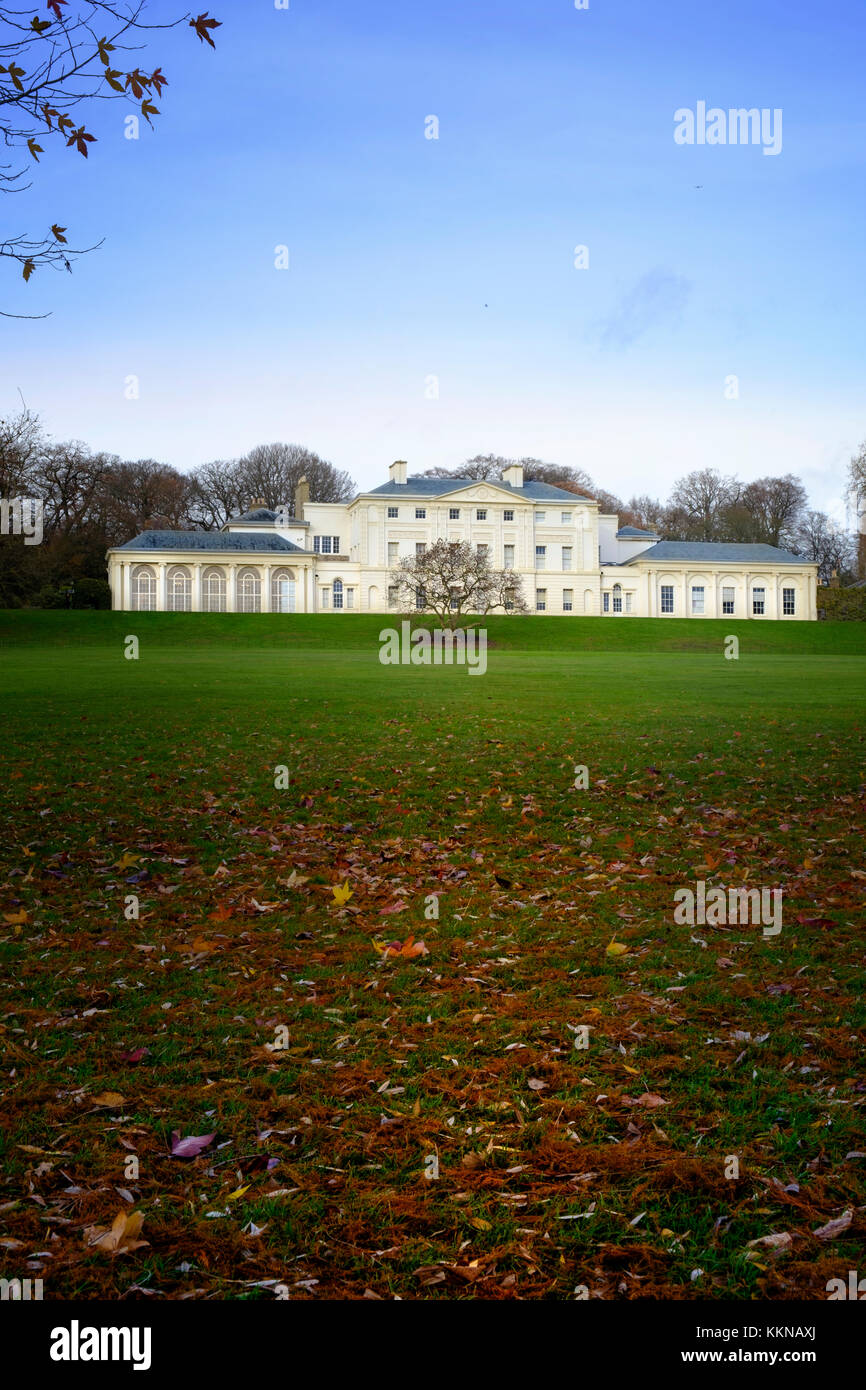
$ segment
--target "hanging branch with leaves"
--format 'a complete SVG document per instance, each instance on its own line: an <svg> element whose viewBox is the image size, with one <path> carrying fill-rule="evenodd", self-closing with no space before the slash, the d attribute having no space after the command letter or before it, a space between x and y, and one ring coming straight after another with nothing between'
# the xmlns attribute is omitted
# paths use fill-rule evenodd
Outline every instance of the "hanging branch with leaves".
<svg viewBox="0 0 866 1390"><path fill-rule="evenodd" d="M88 0L72 5L69 0L48 0L41 15L31 7L20 9L0 4L0 139L7 150L17 152L19 159L0 166L0 193L20 192L31 185L32 173L49 141L63 141L66 147L85 158L97 138L87 127L88 107L99 100L135 100L142 117L151 125L160 112L157 104L168 81L160 66L148 71L123 56L146 46L133 40L187 22L201 42L215 48L213 32L221 23L205 12L195 16L187 13L168 23L147 23L148 0ZM66 227L56 222L44 237L0 234L0 255L20 264L24 281L29 281L38 267L72 270L72 260L96 248L71 249L67 243Z"/></svg>

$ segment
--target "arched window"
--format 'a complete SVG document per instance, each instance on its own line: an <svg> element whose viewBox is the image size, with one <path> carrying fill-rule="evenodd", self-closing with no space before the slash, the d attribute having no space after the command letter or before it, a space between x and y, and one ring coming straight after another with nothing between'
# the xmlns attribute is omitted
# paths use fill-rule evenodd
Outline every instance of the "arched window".
<svg viewBox="0 0 866 1390"><path fill-rule="evenodd" d="M132 608L137 611L152 611L156 609L157 586L156 578L152 570L146 567L139 567L134 574L132 584Z"/></svg>
<svg viewBox="0 0 866 1390"><path fill-rule="evenodd" d="M169 611L191 611L191 579L189 571L184 566L175 566L169 570L167 582L167 607Z"/></svg>
<svg viewBox="0 0 866 1390"><path fill-rule="evenodd" d="M272 573L271 594L271 611L285 613L294 612L296 608L296 584L293 572L286 570L278 570Z"/></svg>
<svg viewBox="0 0 866 1390"><path fill-rule="evenodd" d="M332 589L333 597L333 607L335 610L343 608L343 585L341 579L338 578L333 581Z"/></svg>
<svg viewBox="0 0 866 1390"><path fill-rule="evenodd" d="M226 581L224 571L213 568L205 572L202 582L202 599L203 611L210 612L224 612L226 608Z"/></svg>
<svg viewBox="0 0 866 1390"><path fill-rule="evenodd" d="M613 608L613 613L621 613L623 610L622 589L620 584L615 583L612 590Z"/></svg>
<svg viewBox="0 0 866 1390"><path fill-rule="evenodd" d="M239 573L237 583L238 611L245 612L261 612L261 582L258 573L252 570L244 570Z"/></svg>

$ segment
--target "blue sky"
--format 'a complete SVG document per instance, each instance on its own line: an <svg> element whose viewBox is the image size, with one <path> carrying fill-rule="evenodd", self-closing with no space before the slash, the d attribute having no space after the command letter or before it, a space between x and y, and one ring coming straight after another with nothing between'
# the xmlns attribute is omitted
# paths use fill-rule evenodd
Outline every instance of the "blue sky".
<svg viewBox="0 0 866 1390"><path fill-rule="evenodd" d="M202 49L187 27L154 38L152 52L170 77L155 130L124 139L125 101L103 105L89 124L98 138L87 162L65 149L48 150L30 191L4 203L5 225L27 231L59 219L76 245L107 239L69 275L44 271L25 287L0 262L0 307L16 313L53 311L45 321L0 320L0 412L14 408L19 389L52 433L130 457L156 456L184 470L276 438L308 445L368 486L380 483L392 458L408 458L411 471L489 451L580 465L610 491L664 493L679 474L707 464L747 478L792 470L802 475L816 504L838 514L847 458L866 435L864 256L866 128L862 78L866 12L855 0L730 0L723 4L593 0L580 12L571 0L293 0L286 12L267 0L213 0L218 50ZM767 156L758 145L678 146L673 139L675 110L707 106L782 109L782 152ZM177 15L175 0L151 0L154 19ZM575 246L589 247L589 269L574 268ZM275 247L289 247L290 269L275 269ZM425 119L438 117L439 140L425 139ZM139 378L139 400L125 399L124 382ZM738 377L739 399L725 397L728 377Z"/></svg>

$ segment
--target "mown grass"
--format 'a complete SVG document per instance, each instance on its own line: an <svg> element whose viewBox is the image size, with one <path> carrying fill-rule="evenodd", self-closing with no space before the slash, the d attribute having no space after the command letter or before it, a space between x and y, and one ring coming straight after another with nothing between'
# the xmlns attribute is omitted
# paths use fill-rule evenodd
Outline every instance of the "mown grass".
<svg viewBox="0 0 866 1390"><path fill-rule="evenodd" d="M848 1275L863 1235L863 1131L863 726L866 632L860 625L491 619L488 672L379 665L379 617L0 612L5 777L0 784L3 1113L0 1239L9 1240L2 1273L41 1273L49 1296L272 1297L275 1281L296 1297L570 1298L579 1284L606 1298L824 1297L827 1278ZM784 932L673 924L674 891L697 880L783 888ZM131 1209L144 1212L148 1246L116 1260L86 1245L85 1231ZM171 1131L217 1137L194 1161L169 1156ZM383 959L376 945L422 938L429 955ZM748 1241L786 1230L793 1239L782 1253L748 1249ZM833 1240L813 1231L849 1210L852 1223ZM723 658L727 634L740 635L740 660ZM123 659L128 633L140 637L139 660ZM590 1048L574 1049L577 1026L590 1027ZM123 916L129 894L141 899L138 920ZM353 896L340 907L331 889L346 882ZM589 789L573 786L579 764L589 767ZM278 1027L288 1028L288 1048L272 1051ZM290 785L277 791L274 768L285 766Z"/></svg>

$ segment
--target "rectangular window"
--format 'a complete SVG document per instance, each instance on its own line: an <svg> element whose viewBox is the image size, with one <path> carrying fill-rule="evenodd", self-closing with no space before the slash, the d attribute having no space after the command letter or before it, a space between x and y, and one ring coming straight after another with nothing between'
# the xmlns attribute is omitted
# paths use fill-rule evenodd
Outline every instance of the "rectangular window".
<svg viewBox="0 0 866 1390"><path fill-rule="evenodd" d="M449 509L449 520L456 520L460 518L460 508L453 507Z"/></svg>
<svg viewBox="0 0 866 1390"><path fill-rule="evenodd" d="M546 611L546 589L538 589L536 595L536 611Z"/></svg>
<svg viewBox="0 0 866 1390"><path fill-rule="evenodd" d="M792 588L783 588L782 592L783 596L783 616L793 616L795 613L795 590Z"/></svg>
<svg viewBox="0 0 866 1390"><path fill-rule="evenodd" d="M603 602L603 612L608 613L610 610L610 596L609 592L604 592L602 596Z"/></svg>
<svg viewBox="0 0 866 1390"><path fill-rule="evenodd" d="M422 542L417 542L415 546L416 559L421 557L425 554L426 548L426 543Z"/></svg>
<svg viewBox="0 0 866 1390"><path fill-rule="evenodd" d="M563 611L570 612L573 608L573 589L563 589Z"/></svg>
<svg viewBox="0 0 866 1390"><path fill-rule="evenodd" d="M329 592L326 588L321 591L321 602L320 606L322 610L328 609L329 605Z"/></svg>
<svg viewBox="0 0 866 1390"><path fill-rule="evenodd" d="M331 546L332 538L329 536L323 536L321 539L321 554L331 554Z"/></svg>
<svg viewBox="0 0 866 1390"><path fill-rule="evenodd" d="M389 566L396 563L398 559L398 543L389 541L388 544L388 562Z"/></svg>
<svg viewBox="0 0 866 1390"><path fill-rule="evenodd" d="M387 515L389 519L397 519L399 512L399 508L390 506L387 509Z"/></svg>
<svg viewBox="0 0 866 1390"><path fill-rule="evenodd" d="M388 604L389 608L396 608L398 599L398 586L393 585L388 587Z"/></svg>
<svg viewBox="0 0 866 1390"><path fill-rule="evenodd" d="M478 544L476 548L478 557L481 558L487 558L489 550L489 546L486 544Z"/></svg>
<svg viewBox="0 0 866 1390"><path fill-rule="evenodd" d="M536 560L536 569L543 570L546 566L546 547L542 545L535 548Z"/></svg>
<svg viewBox="0 0 866 1390"><path fill-rule="evenodd" d="M545 522L546 517L546 513L543 511L537 511L535 514L535 519L536 523L541 523Z"/></svg>
<svg viewBox="0 0 866 1390"><path fill-rule="evenodd" d="M514 569L514 554L515 548L513 544L505 544L503 548L504 560L504 569Z"/></svg>
<svg viewBox="0 0 866 1390"><path fill-rule="evenodd" d="M354 589L349 587L346 591L346 609L354 609Z"/></svg>
<svg viewBox="0 0 866 1390"><path fill-rule="evenodd" d="M505 509L503 515L504 521L509 522L514 520L514 513L513 509Z"/></svg>
<svg viewBox="0 0 866 1390"><path fill-rule="evenodd" d="M572 569L572 560L573 548L570 546L562 546L562 568L564 572Z"/></svg>
<svg viewBox="0 0 866 1390"><path fill-rule="evenodd" d="M674 587L671 585L661 585L661 613L674 613Z"/></svg>
<svg viewBox="0 0 866 1390"><path fill-rule="evenodd" d="M426 596L424 588L419 587L416 591L416 609L423 610L426 605Z"/></svg>
<svg viewBox="0 0 866 1390"><path fill-rule="evenodd" d="M758 588L753 588L752 594L753 604L753 615L763 615L765 610L765 590L762 586Z"/></svg>
<svg viewBox="0 0 866 1390"><path fill-rule="evenodd" d="M561 512L561 524L571 524L572 516L572 512Z"/></svg>
<svg viewBox="0 0 866 1390"><path fill-rule="evenodd" d="M476 510L476 521L485 521L487 517L487 510L483 508Z"/></svg>
<svg viewBox="0 0 866 1390"><path fill-rule="evenodd" d="M333 552L335 555L340 553L340 538L337 536L332 537Z"/></svg>
<svg viewBox="0 0 866 1390"><path fill-rule="evenodd" d="M314 544L314 553L320 553L321 549L321 539L319 536L315 536L313 544Z"/></svg>
<svg viewBox="0 0 866 1390"><path fill-rule="evenodd" d="M722 592L722 611L723 615L730 615L734 614L735 608L735 588L723 585Z"/></svg>
<svg viewBox="0 0 866 1390"><path fill-rule="evenodd" d="M426 508L420 507L415 507L415 519L426 519Z"/></svg>
<svg viewBox="0 0 866 1390"><path fill-rule="evenodd" d="M692 586L691 595L691 610L693 615L700 615L704 613L704 599L705 591L703 586Z"/></svg>
<svg viewBox="0 0 866 1390"><path fill-rule="evenodd" d="M625 598L625 609L626 613L632 613L632 607L633 595L630 593L626 593Z"/></svg>

